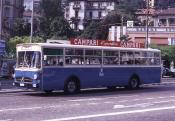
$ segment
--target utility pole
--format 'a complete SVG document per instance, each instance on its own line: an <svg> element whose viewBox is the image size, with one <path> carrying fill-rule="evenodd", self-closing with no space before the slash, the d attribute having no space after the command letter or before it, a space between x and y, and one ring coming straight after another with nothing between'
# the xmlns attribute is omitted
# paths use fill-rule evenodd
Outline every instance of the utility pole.
<svg viewBox="0 0 175 121"><path fill-rule="evenodd" d="M149 44L148 46L148 39L149 35L148 37L149 31L149 23L148 25L149 19L149 0L147 0L147 7L146 20L146 35L145 44L145 48L148 48Z"/></svg>
<svg viewBox="0 0 175 121"><path fill-rule="evenodd" d="M30 43L32 43L33 35L33 20L34 14L33 16L34 12L34 0L32 0L32 6L31 10L32 8L31 21L31 30L30 39Z"/></svg>
<svg viewBox="0 0 175 121"><path fill-rule="evenodd" d="M3 0L0 0L0 40L2 40L2 25L3 13L2 14L3 8Z"/></svg>

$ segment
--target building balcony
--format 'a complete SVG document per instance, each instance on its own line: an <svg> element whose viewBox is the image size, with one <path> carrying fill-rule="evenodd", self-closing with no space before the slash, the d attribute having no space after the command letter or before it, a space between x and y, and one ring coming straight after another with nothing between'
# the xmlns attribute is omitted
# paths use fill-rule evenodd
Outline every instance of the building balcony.
<svg viewBox="0 0 175 121"><path fill-rule="evenodd" d="M104 19L103 17L85 17L84 20L89 21L93 20L98 21Z"/></svg>
<svg viewBox="0 0 175 121"><path fill-rule="evenodd" d="M73 23L77 23L82 19L79 17L73 17L69 20Z"/></svg>
<svg viewBox="0 0 175 121"><path fill-rule="evenodd" d="M106 6L93 6L87 5L86 8L88 10L105 10L106 8Z"/></svg>
<svg viewBox="0 0 175 121"><path fill-rule="evenodd" d="M81 9L81 5L79 4L74 4L73 7L73 9Z"/></svg>

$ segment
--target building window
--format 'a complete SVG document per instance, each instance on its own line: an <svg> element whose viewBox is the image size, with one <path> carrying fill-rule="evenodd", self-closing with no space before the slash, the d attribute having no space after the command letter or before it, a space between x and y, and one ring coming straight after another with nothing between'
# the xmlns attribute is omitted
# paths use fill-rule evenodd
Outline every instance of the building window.
<svg viewBox="0 0 175 121"><path fill-rule="evenodd" d="M102 16L102 12L100 10L98 13L98 17L101 18Z"/></svg>
<svg viewBox="0 0 175 121"><path fill-rule="evenodd" d="M99 2L98 5L99 8L102 7L102 2Z"/></svg>
<svg viewBox="0 0 175 121"><path fill-rule="evenodd" d="M75 17L78 18L78 11L75 11Z"/></svg>
<svg viewBox="0 0 175 121"><path fill-rule="evenodd" d="M89 12L89 16L91 20L93 16L92 12Z"/></svg>
<svg viewBox="0 0 175 121"><path fill-rule="evenodd" d="M80 1L75 1L75 3L73 4L79 5L80 3Z"/></svg>
<svg viewBox="0 0 175 121"><path fill-rule="evenodd" d="M10 8L9 7L5 7L4 9L4 13L5 17L10 17Z"/></svg>

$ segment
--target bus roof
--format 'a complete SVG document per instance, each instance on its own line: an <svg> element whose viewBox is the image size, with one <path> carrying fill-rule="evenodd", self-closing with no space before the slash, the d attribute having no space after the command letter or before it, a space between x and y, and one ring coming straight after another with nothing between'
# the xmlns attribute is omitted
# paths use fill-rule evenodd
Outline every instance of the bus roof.
<svg viewBox="0 0 175 121"><path fill-rule="evenodd" d="M117 50L115 49L120 50L125 50L140 51L155 51L159 52L161 51L157 49L147 48L131 48L117 47L100 46L95 46L83 45L79 45L65 44L50 43L24 43L20 44L17 44L17 48L19 46L27 45L25 46L35 45L43 47L47 47L51 48L51 47L55 48L59 47L64 48L64 47L75 48L79 48L92 49L96 49L111 50Z"/></svg>

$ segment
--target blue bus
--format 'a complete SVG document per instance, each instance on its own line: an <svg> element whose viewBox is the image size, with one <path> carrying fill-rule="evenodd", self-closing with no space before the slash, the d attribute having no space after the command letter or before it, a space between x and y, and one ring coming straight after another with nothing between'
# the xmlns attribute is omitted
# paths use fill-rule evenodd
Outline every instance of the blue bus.
<svg viewBox="0 0 175 121"><path fill-rule="evenodd" d="M51 92L55 90L65 90L63 91L70 94L77 93L81 89L88 88L92 88L103 87L114 88L118 86L127 87L133 89L139 88L138 87L143 84L160 83L161 79L161 55L160 50L148 48L149 49L139 48L131 48L115 47L95 46L79 45L63 44L41 43L27 43L23 44L17 44L17 61L14 76L14 85L16 86L34 89L47 92Z"/></svg>

